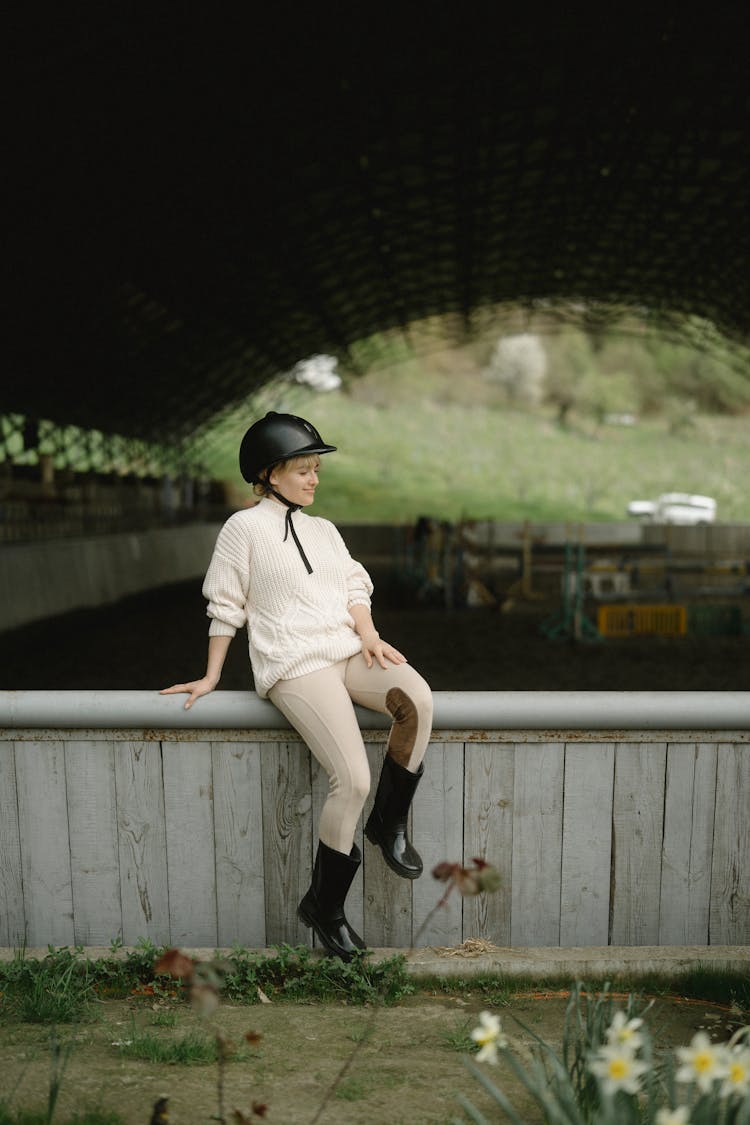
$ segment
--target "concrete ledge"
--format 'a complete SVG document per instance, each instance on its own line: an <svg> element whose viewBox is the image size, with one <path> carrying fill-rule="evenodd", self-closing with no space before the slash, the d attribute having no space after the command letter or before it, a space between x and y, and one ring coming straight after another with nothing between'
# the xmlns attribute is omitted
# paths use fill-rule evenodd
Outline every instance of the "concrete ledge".
<svg viewBox="0 0 750 1125"><path fill-rule="evenodd" d="M668 977L687 974L698 967L717 972L750 973L750 946L674 946L546 948L499 948L478 941L474 950L469 943L450 949L422 949L376 948L371 951L371 959L376 963L400 954L405 955L407 973L416 979L433 977L460 978L488 975L540 978L549 977L566 977L572 980L606 977L653 975ZM81 956L91 960L106 959L122 959L138 950L133 947L124 947L115 952L103 947L83 947ZM181 951L198 960L211 960L217 955L231 956L232 949L185 948ZM47 947L25 948L25 956L30 959L42 959L50 952ZM12 960L20 951L7 947L0 947L0 963ZM279 950L272 948L250 950L260 956L275 956Z"/></svg>

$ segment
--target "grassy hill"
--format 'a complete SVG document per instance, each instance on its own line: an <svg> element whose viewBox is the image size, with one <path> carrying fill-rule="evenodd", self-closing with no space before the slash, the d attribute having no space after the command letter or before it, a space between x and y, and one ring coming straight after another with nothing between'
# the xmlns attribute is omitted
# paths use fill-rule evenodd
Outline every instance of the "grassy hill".
<svg viewBox="0 0 750 1125"><path fill-rule="evenodd" d="M674 490L698 492L716 497L721 522L750 522L750 494L745 483L750 473L750 427L743 417L696 415L677 432L665 417L647 418L629 426L595 423L591 417L573 416L565 429L558 424L551 409L525 410L508 406L499 388L486 381L472 355L448 348L426 360L413 360L351 380L342 390L324 394L285 381L268 388L243 407L228 413L200 438L201 454L210 472L236 486L233 501L239 504L246 489L237 470L237 452L244 429L268 409L285 410L308 417L340 452L325 457L315 512L339 522L410 522L422 514L447 519L471 518L595 521L624 519L628 501Z"/></svg>

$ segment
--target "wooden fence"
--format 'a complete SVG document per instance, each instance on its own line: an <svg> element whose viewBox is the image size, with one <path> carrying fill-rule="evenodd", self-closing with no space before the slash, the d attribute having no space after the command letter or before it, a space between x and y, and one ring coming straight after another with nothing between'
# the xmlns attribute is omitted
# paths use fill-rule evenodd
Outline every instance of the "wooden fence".
<svg viewBox="0 0 750 1125"><path fill-rule="evenodd" d="M372 947L453 946L472 936L503 946L750 945L750 751L747 730L678 725L678 729L544 728L549 712L537 693L490 693L496 714L508 716L510 696L524 696L538 719L533 728L436 729L413 808L412 834L425 860L425 875L413 884L395 877L359 832L364 861L347 906L348 916ZM49 725L45 715L35 727L15 714L19 693L0 693L6 699L4 723L0 704L0 862L0 946L101 945L116 937L131 945L142 936L160 944L212 947L306 943L310 932L296 919L296 906L309 881L327 780L310 753L277 723L267 729L203 729L174 727ZM463 899L455 896L420 930L443 888L429 876L432 865L482 855L500 868L504 883L497 894ZM364 731L373 774L380 769L386 734L381 728ZM225 697L249 693L215 693L214 711ZM113 697L148 693L98 693Z"/></svg>

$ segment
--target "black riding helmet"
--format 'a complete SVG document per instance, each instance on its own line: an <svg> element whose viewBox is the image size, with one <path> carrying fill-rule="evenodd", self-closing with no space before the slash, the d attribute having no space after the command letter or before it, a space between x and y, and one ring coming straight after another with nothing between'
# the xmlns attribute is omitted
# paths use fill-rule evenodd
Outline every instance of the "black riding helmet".
<svg viewBox="0 0 750 1125"><path fill-rule="evenodd" d="M270 411L248 429L242 440L239 455L240 473L248 483L257 483L262 472L276 464L294 457L335 451L337 447L326 444L317 430L311 423L298 416Z"/></svg>

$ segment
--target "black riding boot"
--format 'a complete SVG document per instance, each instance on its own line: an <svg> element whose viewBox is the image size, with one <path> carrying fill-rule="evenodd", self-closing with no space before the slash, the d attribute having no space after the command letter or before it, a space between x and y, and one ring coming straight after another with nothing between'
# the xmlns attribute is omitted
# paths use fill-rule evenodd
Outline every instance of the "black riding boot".
<svg viewBox="0 0 750 1125"><path fill-rule="evenodd" d="M321 841L318 848L310 887L298 906L298 918L311 927L327 951L345 961L349 961L355 951L365 949L365 943L348 923L343 908L346 897L361 862L361 853L355 843L349 855L331 849Z"/></svg>
<svg viewBox="0 0 750 1125"><path fill-rule="evenodd" d="M418 772L414 774L398 763L387 753L383 765L372 811L365 827L365 833L370 842L380 847L387 865L399 876L409 879L416 879L421 875L423 868L422 860L407 836L407 816L414 794L424 771L424 764L420 763Z"/></svg>

